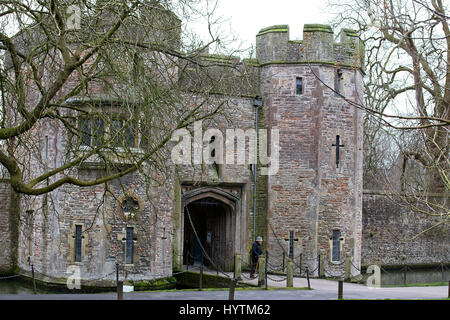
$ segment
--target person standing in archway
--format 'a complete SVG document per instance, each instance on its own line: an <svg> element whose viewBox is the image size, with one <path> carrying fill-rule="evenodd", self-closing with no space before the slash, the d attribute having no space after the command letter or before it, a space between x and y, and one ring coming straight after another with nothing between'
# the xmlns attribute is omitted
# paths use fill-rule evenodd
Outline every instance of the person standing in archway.
<svg viewBox="0 0 450 320"><path fill-rule="evenodd" d="M256 276L255 274L257 267L259 256L263 253L262 248L262 244L263 240L261 236L258 236L252 246L251 255L252 264L250 274L250 278L254 279Z"/></svg>

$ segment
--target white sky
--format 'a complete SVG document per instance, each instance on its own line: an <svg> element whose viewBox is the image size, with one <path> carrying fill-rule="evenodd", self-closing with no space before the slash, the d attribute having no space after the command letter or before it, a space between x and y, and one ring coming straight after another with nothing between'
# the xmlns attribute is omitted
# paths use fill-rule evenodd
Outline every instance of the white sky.
<svg viewBox="0 0 450 320"><path fill-rule="evenodd" d="M302 39L302 35L303 25L314 23L327 24L332 17L327 8L327 0L224 0L219 0L219 6L217 12L220 16L228 20L222 26L223 34L232 34L241 41L243 47L248 47L255 44L256 35L260 29L274 25L285 24L289 25L290 40L297 40ZM203 33L206 25L207 24L203 23ZM337 29L335 36L339 31Z"/></svg>

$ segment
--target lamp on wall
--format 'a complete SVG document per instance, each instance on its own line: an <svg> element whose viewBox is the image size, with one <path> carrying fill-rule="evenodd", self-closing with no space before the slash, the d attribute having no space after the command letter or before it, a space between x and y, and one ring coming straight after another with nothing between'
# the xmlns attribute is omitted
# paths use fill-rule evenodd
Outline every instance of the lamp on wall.
<svg viewBox="0 0 450 320"><path fill-rule="evenodd" d="M257 107L262 107L263 105L262 99L258 96L256 96L253 100L253 106L259 108Z"/></svg>

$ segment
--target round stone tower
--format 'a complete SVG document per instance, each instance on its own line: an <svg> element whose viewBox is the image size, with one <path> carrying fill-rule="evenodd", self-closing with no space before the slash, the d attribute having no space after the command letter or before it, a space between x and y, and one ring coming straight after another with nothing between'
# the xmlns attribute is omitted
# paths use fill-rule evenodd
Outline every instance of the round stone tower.
<svg viewBox="0 0 450 320"><path fill-rule="evenodd" d="M279 169L276 174L268 176L267 246L274 264L280 260L283 252L294 259L296 271L307 266L313 276L348 276L358 274L361 260L362 198L362 159L363 125L362 110L349 102L363 104L363 66L364 46L354 31L346 29L341 31L339 43L334 41L333 31L329 25L308 24L304 26L302 41L289 41L289 26L279 25L262 29L256 37L257 57L261 71L260 83L267 129L279 129Z"/></svg>

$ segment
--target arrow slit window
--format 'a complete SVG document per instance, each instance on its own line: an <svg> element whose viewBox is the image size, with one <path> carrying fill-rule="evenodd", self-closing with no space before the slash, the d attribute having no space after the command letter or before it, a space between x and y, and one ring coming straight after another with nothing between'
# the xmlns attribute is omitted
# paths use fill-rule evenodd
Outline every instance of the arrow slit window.
<svg viewBox="0 0 450 320"><path fill-rule="evenodd" d="M342 94L342 87L343 73L341 69L337 69L335 74L334 83L334 94L337 98L338 97Z"/></svg>
<svg viewBox="0 0 450 320"><path fill-rule="evenodd" d="M133 241L133 227L127 227L126 232L126 264L133 264L133 252L134 248Z"/></svg>
<svg viewBox="0 0 450 320"><path fill-rule="evenodd" d="M333 230L332 243L332 261L340 261L340 245L341 231L339 230Z"/></svg>
<svg viewBox="0 0 450 320"><path fill-rule="evenodd" d="M294 255L294 231L290 231L289 236L289 258L293 259Z"/></svg>
<svg viewBox="0 0 450 320"><path fill-rule="evenodd" d="M297 77L296 80L296 94L298 95L302 95L303 93L303 79L301 77Z"/></svg>
<svg viewBox="0 0 450 320"><path fill-rule="evenodd" d="M81 262L82 258L82 226L80 225L76 225L75 230L75 262Z"/></svg>

